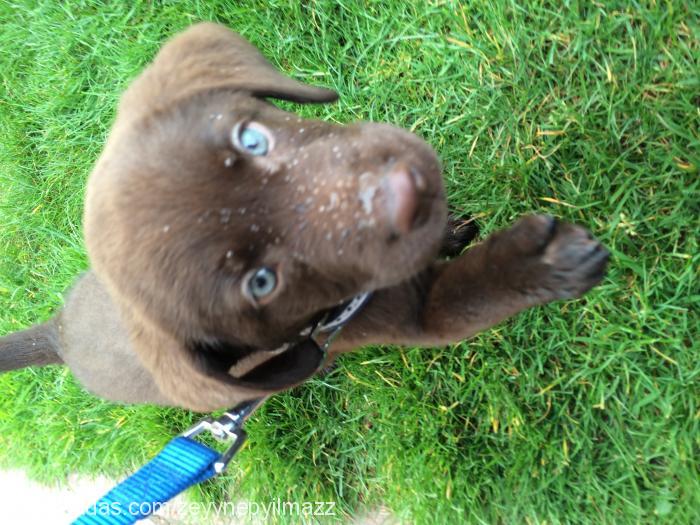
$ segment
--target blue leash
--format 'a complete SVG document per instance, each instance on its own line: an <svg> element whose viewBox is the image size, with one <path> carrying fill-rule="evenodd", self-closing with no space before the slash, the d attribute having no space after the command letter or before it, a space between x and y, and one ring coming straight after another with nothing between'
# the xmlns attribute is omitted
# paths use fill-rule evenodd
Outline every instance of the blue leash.
<svg viewBox="0 0 700 525"><path fill-rule="evenodd" d="M224 471L229 462L245 441L246 434L242 427L246 419L263 400L257 399L240 404L217 419L206 418L186 432L170 441L161 452L148 463L101 498L72 523L75 525L128 525L146 517L159 509L168 501L191 486L206 480ZM195 436L208 430L218 440L231 442L229 448L222 454L192 439Z"/></svg>

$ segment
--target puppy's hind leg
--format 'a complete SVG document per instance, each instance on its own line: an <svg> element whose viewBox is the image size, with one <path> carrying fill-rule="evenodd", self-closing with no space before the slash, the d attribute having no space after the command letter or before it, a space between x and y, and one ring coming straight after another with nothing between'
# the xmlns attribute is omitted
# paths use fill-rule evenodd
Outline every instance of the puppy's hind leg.
<svg viewBox="0 0 700 525"><path fill-rule="evenodd" d="M63 362L58 352L60 347L58 334L55 324L51 321L42 324L36 325L22 331L10 334L0 338L0 372L23 368L30 366L43 366L51 364L62 364Z"/></svg>

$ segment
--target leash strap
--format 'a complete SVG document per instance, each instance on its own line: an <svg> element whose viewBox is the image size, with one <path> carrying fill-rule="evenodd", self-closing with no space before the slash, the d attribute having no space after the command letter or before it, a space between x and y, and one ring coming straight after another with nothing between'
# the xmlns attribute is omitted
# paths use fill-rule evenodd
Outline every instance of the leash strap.
<svg viewBox="0 0 700 525"><path fill-rule="evenodd" d="M214 465L222 457L218 452L187 437L179 436L170 441L163 450L139 470L102 497L72 524L77 525L123 525L132 524L158 510L162 505L187 488L195 484L206 480L216 474Z"/></svg>

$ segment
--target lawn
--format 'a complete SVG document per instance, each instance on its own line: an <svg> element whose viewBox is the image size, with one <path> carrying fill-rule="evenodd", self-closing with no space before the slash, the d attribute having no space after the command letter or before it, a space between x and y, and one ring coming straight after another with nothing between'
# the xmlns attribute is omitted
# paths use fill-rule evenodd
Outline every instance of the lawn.
<svg viewBox="0 0 700 525"><path fill-rule="evenodd" d="M345 357L333 373L270 400L248 424L249 443L225 476L192 492L192 497L206 502L228 497L253 501L336 501L337 521L382 503L407 523L700 523L700 371L698 303L700 205L700 5L697 1L601 2L482 1L464 2L256 2L212 1L153 2L1 1L0 17L0 335L47 318L61 306L63 292L88 264L81 228L84 183L109 131L119 94L152 57L166 38L197 20L216 20L242 33L288 75L338 90L338 104L293 108L305 115L341 122L360 120L386 121L416 131L440 152L451 206L478 218L483 236L535 210L589 227L613 253L608 277L585 298L528 311L468 341L445 348L368 348ZM183 410L112 405L85 394L66 369L53 367L14 372L0 377L0 466L24 468L42 482L56 482L75 472L122 476L133 470L197 417ZM299 519L277 515L281 523Z"/></svg>

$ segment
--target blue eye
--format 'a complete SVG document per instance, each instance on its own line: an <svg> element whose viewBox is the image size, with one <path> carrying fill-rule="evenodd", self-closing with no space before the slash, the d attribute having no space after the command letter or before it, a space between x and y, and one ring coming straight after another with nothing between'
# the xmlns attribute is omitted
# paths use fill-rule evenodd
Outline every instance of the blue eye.
<svg viewBox="0 0 700 525"><path fill-rule="evenodd" d="M262 156L267 154L269 149L269 141L267 135L253 125L241 125L234 128L232 140L235 146L242 151L255 156Z"/></svg>
<svg viewBox="0 0 700 525"><path fill-rule="evenodd" d="M277 277L275 272L271 269L266 267L262 267L252 273L247 280L248 293L255 299L261 299L273 292L277 285Z"/></svg>

